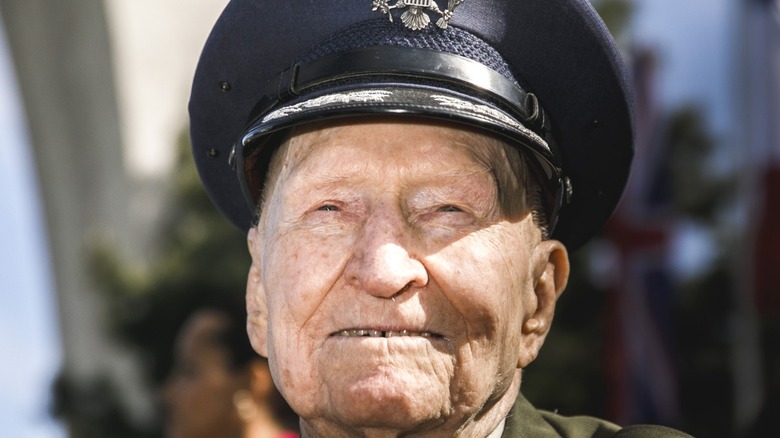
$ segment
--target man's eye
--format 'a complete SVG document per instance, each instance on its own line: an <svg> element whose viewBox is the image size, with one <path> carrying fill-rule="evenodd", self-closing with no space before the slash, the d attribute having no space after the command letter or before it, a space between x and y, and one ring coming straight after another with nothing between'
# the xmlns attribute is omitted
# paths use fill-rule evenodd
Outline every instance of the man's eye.
<svg viewBox="0 0 780 438"><path fill-rule="evenodd" d="M334 212L339 211L339 208L334 205L328 204L327 204L318 208L318 211L325 211Z"/></svg>
<svg viewBox="0 0 780 438"><path fill-rule="evenodd" d="M452 205L446 205L439 208L438 211L443 212L460 212L463 211L459 208Z"/></svg>

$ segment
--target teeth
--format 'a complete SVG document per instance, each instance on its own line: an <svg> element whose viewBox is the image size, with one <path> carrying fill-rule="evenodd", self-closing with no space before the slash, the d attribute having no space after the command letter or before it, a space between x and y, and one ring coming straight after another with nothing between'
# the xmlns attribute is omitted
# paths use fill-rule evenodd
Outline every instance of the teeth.
<svg viewBox="0 0 780 438"><path fill-rule="evenodd" d="M366 330L356 329L352 329L350 330L343 330L336 333L333 335L344 337L386 337L411 336L417 336L427 338L435 337L431 332L418 332L405 330L395 331Z"/></svg>

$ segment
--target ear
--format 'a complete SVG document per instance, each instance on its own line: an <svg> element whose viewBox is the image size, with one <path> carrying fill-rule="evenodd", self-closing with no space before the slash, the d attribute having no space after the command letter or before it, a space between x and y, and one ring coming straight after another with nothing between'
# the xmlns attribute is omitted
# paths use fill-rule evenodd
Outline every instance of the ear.
<svg viewBox="0 0 780 438"><path fill-rule="evenodd" d="M246 290L246 298L248 319L247 324L247 329L250 340L253 347L261 356L267 357L268 353L267 344L268 315L267 306L267 297L262 282L262 249L261 234L256 226L248 231L247 241L252 261L248 274Z"/></svg>
<svg viewBox="0 0 780 438"><path fill-rule="evenodd" d="M551 327L555 309L556 302L565 288L568 280L570 264L565 246L561 242L554 240L546 240L539 243L533 250L531 258L531 272L533 280L533 299L529 300L530 306L526 313L527 317L522 326L522 348L518 360L518 368L524 368L530 364L537 356Z"/></svg>

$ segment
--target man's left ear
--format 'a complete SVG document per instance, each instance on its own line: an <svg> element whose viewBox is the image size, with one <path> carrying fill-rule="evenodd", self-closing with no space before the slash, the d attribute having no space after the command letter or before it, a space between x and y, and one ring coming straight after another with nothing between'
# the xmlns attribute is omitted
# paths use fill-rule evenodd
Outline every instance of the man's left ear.
<svg viewBox="0 0 780 438"><path fill-rule="evenodd" d="M265 357L268 357L267 334L268 315L265 291L262 282L262 260L260 252L260 233L257 227L254 227L249 230L247 238L248 245L252 260L252 264L249 270L246 289L246 300L248 317L247 326L248 335L252 345L256 352Z"/></svg>
<svg viewBox="0 0 780 438"><path fill-rule="evenodd" d="M546 240L539 243L534 249L531 256L531 271L533 279L534 293L528 315L522 325L523 348L518 359L518 368L524 368L532 362L537 356L551 327L555 309L556 302L565 288L568 280L570 267L567 250L563 244L556 240Z"/></svg>

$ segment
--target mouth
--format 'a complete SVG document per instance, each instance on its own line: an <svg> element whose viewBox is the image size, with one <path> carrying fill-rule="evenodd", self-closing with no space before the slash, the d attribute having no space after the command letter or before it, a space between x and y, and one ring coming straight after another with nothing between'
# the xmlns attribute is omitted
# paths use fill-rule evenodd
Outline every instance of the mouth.
<svg viewBox="0 0 780 438"><path fill-rule="evenodd" d="M386 330L388 331L369 329L348 329L335 332L330 335L333 337L371 337L380 338L403 337L441 338L442 336L433 332L423 331L399 330Z"/></svg>

